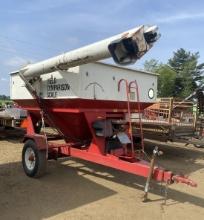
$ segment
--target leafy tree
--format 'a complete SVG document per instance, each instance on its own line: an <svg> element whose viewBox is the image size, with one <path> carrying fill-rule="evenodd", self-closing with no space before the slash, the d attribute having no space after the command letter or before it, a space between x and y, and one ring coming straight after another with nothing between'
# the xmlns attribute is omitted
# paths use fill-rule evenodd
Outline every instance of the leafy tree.
<svg viewBox="0 0 204 220"><path fill-rule="evenodd" d="M158 75L159 73L158 80L158 96L161 97L172 97L176 95L174 92L175 85L176 73L176 72L167 65L161 65L157 70Z"/></svg>
<svg viewBox="0 0 204 220"><path fill-rule="evenodd" d="M154 72L159 74L158 79L158 96L162 97L166 97L170 96L184 98L188 96L197 88L204 83L204 63L198 64L199 54L198 52L194 53L187 51L181 48L175 52L174 51L173 57L169 60L167 64L163 64L158 61L154 59L148 60L150 61L145 61L144 65L144 69L148 71Z"/></svg>
<svg viewBox="0 0 204 220"><path fill-rule="evenodd" d="M144 69L147 71L153 72L158 74L158 96L161 97L171 97L175 95L174 92L175 82L176 76L176 72L171 68L168 65L160 63L158 60L152 59L148 61L145 61L144 65Z"/></svg>
<svg viewBox="0 0 204 220"><path fill-rule="evenodd" d="M149 60L146 60L144 64L144 70L151 72L157 72L157 68L158 69L160 65L163 65L160 63L158 62L160 61L153 59Z"/></svg>
<svg viewBox="0 0 204 220"><path fill-rule="evenodd" d="M11 98L8 96L4 95L0 95L0 100L9 100Z"/></svg>
<svg viewBox="0 0 204 220"><path fill-rule="evenodd" d="M176 73L175 83L174 92L174 96L184 98L192 93L195 89L199 87L202 82L203 78L204 67L204 63L200 64L198 64L199 54L198 52L194 53L187 51L182 48L180 48L180 49L176 51L171 59L169 59L168 64Z"/></svg>

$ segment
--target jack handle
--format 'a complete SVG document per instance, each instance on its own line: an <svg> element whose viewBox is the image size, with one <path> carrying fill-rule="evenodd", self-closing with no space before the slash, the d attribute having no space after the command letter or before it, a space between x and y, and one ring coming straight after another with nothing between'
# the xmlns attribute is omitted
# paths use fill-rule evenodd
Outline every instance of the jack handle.
<svg viewBox="0 0 204 220"><path fill-rule="evenodd" d="M161 150L160 152L157 146L154 147L156 148L154 148L150 164L150 167L146 182L144 190L144 195L143 202L147 202L148 200L148 194L149 190L150 182L151 181L154 170L154 168L156 157L162 155L163 153Z"/></svg>

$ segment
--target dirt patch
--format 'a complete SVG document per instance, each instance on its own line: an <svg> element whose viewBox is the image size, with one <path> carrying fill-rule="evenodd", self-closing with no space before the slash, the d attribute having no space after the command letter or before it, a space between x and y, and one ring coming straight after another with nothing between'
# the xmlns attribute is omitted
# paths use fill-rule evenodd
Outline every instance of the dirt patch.
<svg viewBox="0 0 204 220"><path fill-rule="evenodd" d="M198 188L193 188L179 184L175 184L169 187L167 204L163 206L163 192L161 186L155 183L151 184L150 202L146 203L142 203L143 190L145 179L109 168L76 159L62 159L58 161L49 161L47 174L43 177L39 179L28 178L23 172L21 164L21 156L22 144L17 140L0 140L0 219L10 220L20 219L33 219L37 220L44 219L94 219L112 219L110 220L119 219L169 219L186 219L203 219L204 213L204 189L203 185L204 175L204 149L197 149L190 146L186 147L180 144L172 146L165 145L159 146L164 152L163 156L159 158L158 163L167 168L177 173L183 172L198 183ZM160 143L149 143L146 146L147 151L150 155L155 144L159 145Z"/></svg>

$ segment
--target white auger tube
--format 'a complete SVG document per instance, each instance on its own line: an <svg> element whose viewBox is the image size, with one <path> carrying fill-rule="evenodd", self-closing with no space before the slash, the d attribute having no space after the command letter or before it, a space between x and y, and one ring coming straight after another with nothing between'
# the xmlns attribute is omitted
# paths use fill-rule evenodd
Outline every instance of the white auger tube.
<svg viewBox="0 0 204 220"><path fill-rule="evenodd" d="M52 72L56 70L66 70L72 67L96 61L107 58L112 57L117 64L121 65L125 65L136 62L139 58L143 56L153 45L159 37L158 30L157 26L140 26L135 28L114 36L109 38L89 45L57 56L34 64L30 64L23 68L18 71L25 76L23 77L30 78L37 77L43 74Z"/></svg>

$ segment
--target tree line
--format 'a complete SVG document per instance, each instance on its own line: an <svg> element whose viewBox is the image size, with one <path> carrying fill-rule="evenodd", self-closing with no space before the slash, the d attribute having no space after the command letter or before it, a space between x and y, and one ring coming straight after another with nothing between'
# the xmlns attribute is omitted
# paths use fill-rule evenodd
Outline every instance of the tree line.
<svg viewBox="0 0 204 220"><path fill-rule="evenodd" d="M169 59L167 63L162 63L157 60L153 59L149 60L150 61L145 61L144 65L144 69L147 71L154 72L159 74L158 79L158 97L175 97L184 98L188 96L199 87L204 83L204 63L198 63L199 56L199 52L193 53L182 48L181 48L174 52L172 58Z"/></svg>
<svg viewBox="0 0 204 220"><path fill-rule="evenodd" d="M10 100L10 96L2 95L0 95L0 100Z"/></svg>

